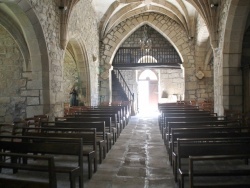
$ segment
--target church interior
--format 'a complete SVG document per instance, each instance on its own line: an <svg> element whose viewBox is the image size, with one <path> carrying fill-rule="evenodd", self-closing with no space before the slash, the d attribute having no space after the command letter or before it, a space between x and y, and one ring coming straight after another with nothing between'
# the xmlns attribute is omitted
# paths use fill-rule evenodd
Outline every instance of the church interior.
<svg viewBox="0 0 250 188"><path fill-rule="evenodd" d="M248 55L248 39L250 49L250 0L0 0L0 146L0 187L9 188L17 187L24 188L39 187L62 188L115 188L124 187L159 188L210 187L250 187L249 175L250 169L246 164L250 154L250 85L250 55ZM206 178L213 181L206 183Z"/></svg>

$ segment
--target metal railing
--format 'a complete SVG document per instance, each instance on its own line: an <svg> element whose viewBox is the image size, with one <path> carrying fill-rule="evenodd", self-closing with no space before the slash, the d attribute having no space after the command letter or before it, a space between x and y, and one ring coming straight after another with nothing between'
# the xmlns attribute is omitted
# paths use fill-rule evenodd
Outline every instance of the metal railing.
<svg viewBox="0 0 250 188"><path fill-rule="evenodd" d="M121 85L129 101L134 101L134 92L133 94L129 87L121 73L118 69L114 70L113 71Z"/></svg>
<svg viewBox="0 0 250 188"><path fill-rule="evenodd" d="M182 62L177 51L173 48L175 47L167 48L155 48L157 47L152 48L148 51L142 49L138 47L123 47L119 48L115 56L113 61L113 65L118 64L126 64L145 63L167 64L172 63L182 63Z"/></svg>

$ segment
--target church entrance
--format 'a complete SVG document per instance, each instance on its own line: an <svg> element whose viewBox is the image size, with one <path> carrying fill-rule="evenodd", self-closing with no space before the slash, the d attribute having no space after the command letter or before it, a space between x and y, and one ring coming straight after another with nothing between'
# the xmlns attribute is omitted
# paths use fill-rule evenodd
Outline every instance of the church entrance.
<svg viewBox="0 0 250 188"><path fill-rule="evenodd" d="M158 80L156 75L153 71L149 70L144 70L140 75L138 81L138 105L139 113L156 111L157 110L158 98Z"/></svg>

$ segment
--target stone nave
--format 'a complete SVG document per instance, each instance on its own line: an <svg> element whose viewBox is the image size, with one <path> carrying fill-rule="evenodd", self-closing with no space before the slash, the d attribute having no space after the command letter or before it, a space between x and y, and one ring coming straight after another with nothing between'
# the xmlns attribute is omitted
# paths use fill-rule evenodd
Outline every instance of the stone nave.
<svg viewBox="0 0 250 188"><path fill-rule="evenodd" d="M131 103L133 115L137 117L140 113L149 109L156 109L158 103L182 101L191 101L196 103L208 101L210 105L208 109L221 116L229 112L235 112L247 115L250 108L248 43L250 0L245 0L0 0L0 89L0 123L11 123L15 120L20 120L42 114L47 114L52 122L57 117L65 115L65 108L69 107L71 89L75 88L78 92L77 101L78 106L97 106L107 104ZM149 186L151 181L147 180L144 186ZM127 136L133 135L129 129Z"/></svg>

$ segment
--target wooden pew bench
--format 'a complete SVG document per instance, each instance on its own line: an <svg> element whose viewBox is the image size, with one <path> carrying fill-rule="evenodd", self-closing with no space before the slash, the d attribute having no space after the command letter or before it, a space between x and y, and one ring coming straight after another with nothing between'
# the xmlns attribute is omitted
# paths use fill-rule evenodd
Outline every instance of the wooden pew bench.
<svg viewBox="0 0 250 188"><path fill-rule="evenodd" d="M165 112L161 114L159 126L161 132L162 134L162 129L166 126L167 122L166 123L166 118L171 117L176 117L174 118L183 117L198 117L205 116L209 117L218 116L210 113L209 113L201 111L202 112L198 111L196 112L183 112L167 113Z"/></svg>
<svg viewBox="0 0 250 188"><path fill-rule="evenodd" d="M79 116L86 115L97 115L95 116L104 115L108 116L113 115L111 116L115 115L120 126L119 125L120 131L121 132L125 126L125 123L121 116L121 114L115 111L106 111L104 110L100 111L96 111L92 110L94 111L79 111L75 112L74 116L75 115L77 116L81 115Z"/></svg>
<svg viewBox="0 0 250 188"><path fill-rule="evenodd" d="M119 111L121 111L121 118L122 116L125 120L127 125L130 118L130 113L128 105L127 106L121 105L123 106L92 106L90 107L98 110L114 110L118 112Z"/></svg>
<svg viewBox="0 0 250 188"><path fill-rule="evenodd" d="M105 123L104 121L88 122L68 122L56 121L52 122L42 122L41 125L44 128L67 128L96 128L97 142L99 149L99 161L101 164L102 160L106 157L106 154L109 150L109 146L111 146L111 143L112 139L110 135L110 133L107 133L105 127Z"/></svg>
<svg viewBox="0 0 250 188"><path fill-rule="evenodd" d="M198 110L199 106L197 105L192 105L190 101L190 104L173 103L158 103L158 107L159 111L161 109L167 108L165 109L170 108L197 108Z"/></svg>
<svg viewBox="0 0 250 188"><path fill-rule="evenodd" d="M206 121L200 120L202 121L198 121L180 122L168 122L168 123L167 127L163 130L163 137L165 145L167 150L170 149L166 146L169 146L169 143L171 139L171 129L174 128L193 128L204 127L208 127L231 126L241 126L237 123L239 122L223 121L224 120L215 121Z"/></svg>
<svg viewBox="0 0 250 188"><path fill-rule="evenodd" d="M93 113L90 113L86 114L79 114L67 116L64 117L75 117L79 118L92 117L105 117L103 118L110 117L111 119L111 127L114 127L117 131L117 138L119 137L122 130L122 122L118 120L117 114L112 113L98 114L95 113L91 114Z"/></svg>
<svg viewBox="0 0 250 188"><path fill-rule="evenodd" d="M250 154L250 137L242 138L244 137L233 137L229 138L199 138L181 139L177 139L177 151L173 153L173 161L175 180L179 179L178 180L179 186L180 188L184 188L184 177L188 177L189 176L188 167L188 162L189 156L196 156L219 155L237 155Z"/></svg>
<svg viewBox="0 0 250 188"><path fill-rule="evenodd" d="M104 121L105 123L105 125L106 131L110 133L112 137L113 141L113 145L114 145L117 139L117 128L113 126L112 125L112 118L110 117L103 117L90 116L86 117L57 117L56 116L55 121L59 121L76 122L83 122L100 121Z"/></svg>
<svg viewBox="0 0 250 188"><path fill-rule="evenodd" d="M210 113L205 111L201 111L198 109L187 109L181 108L183 109L179 109L175 108L177 109L163 109L159 110L159 114L160 113L158 117L158 120L159 124L164 121L164 119L166 116L166 114L177 114L181 113L179 114L193 113L197 113L202 112L200 113L210 114Z"/></svg>
<svg viewBox="0 0 250 188"><path fill-rule="evenodd" d="M250 167L248 164L248 160L250 157L250 154L245 155L229 155L197 156L189 156L189 188L200 187L250 187L250 181L244 181L247 176L249 180L250 172ZM195 179L198 177L202 177L202 182ZM214 178L213 182L210 178ZM226 181L222 178L227 178ZM244 179L240 178L243 177ZM227 179L230 178L230 180Z"/></svg>
<svg viewBox="0 0 250 188"><path fill-rule="evenodd" d="M76 188L76 179L80 180L79 181L79 188L83 188L83 149L82 139L51 138L43 137L38 137L16 136L0 136L0 140L4 138L17 139L17 138L22 140L22 142L4 141L0 141L0 150L9 151L13 153L23 153L21 154L30 153L46 155L48 154L54 156L54 160L58 156L66 156L73 157L72 161L69 165L68 162L60 161L61 165L57 165L57 161L55 160L55 165L56 163L55 169L56 173L61 173L68 174L71 188ZM35 161L27 161L24 157L23 162L25 163L30 162L28 163L32 163ZM47 172L48 170L47 166L44 166L44 170L40 169L42 171ZM14 172L17 172L17 168L14 168Z"/></svg>
<svg viewBox="0 0 250 188"><path fill-rule="evenodd" d="M114 113L118 114L118 115L123 122L124 122L124 126L126 126L127 122L126 115L124 107L116 106L112 106L110 107L103 107L105 108L101 107L95 108L94 111L99 112L107 112Z"/></svg>
<svg viewBox="0 0 250 188"><path fill-rule="evenodd" d="M216 137L214 138L241 137L250 137L250 128L242 127L229 127L223 126L225 127L211 126L204 126L206 127L186 128L172 128L171 131L171 140L169 144L169 152L168 150L169 155L169 159L172 165L172 153L176 152L177 139L190 138L211 138Z"/></svg>
<svg viewBox="0 0 250 188"><path fill-rule="evenodd" d="M96 133L96 129L94 128L88 128L90 129L82 128L23 128L23 136L40 137L50 137L71 138L81 138L84 146L83 149L83 156L87 157L88 165L88 175L90 180L93 174L93 167L95 173L97 170L97 151L96 144L97 146Z"/></svg>
<svg viewBox="0 0 250 188"><path fill-rule="evenodd" d="M191 122L208 121L225 121L225 118L221 118L221 117L219 118L215 116L206 115L202 116L190 116L186 115L188 116L178 117L165 117L165 122L163 123L165 123L162 128L162 138L164 139L164 129L168 127L169 122ZM168 129L165 130L165 131L167 130L168 132Z"/></svg>
<svg viewBox="0 0 250 188"><path fill-rule="evenodd" d="M57 188L57 181L56 177L55 166L54 157L49 155L45 156L39 156L31 154L25 154L6 152L7 153L0 152L0 159L10 159L8 160L0 160L0 169L12 169L23 170L32 172L33 171L46 171L46 174L48 174L48 181L44 181L40 180L40 181L32 179L30 176L25 178L21 178L16 176L12 174L1 174L0 172L0 187L4 188L5 187L14 187L19 188L17 187L34 188ZM45 161L43 166L39 165L26 163L17 163L16 159L18 158L23 158L35 160L44 161Z"/></svg>
<svg viewBox="0 0 250 188"><path fill-rule="evenodd" d="M124 121L124 119L125 115L123 113L121 109L109 109L93 108L87 108L89 109L84 109L80 111L76 111L75 114L91 113L98 113L96 114L100 113L100 114L104 113L104 114L106 113L117 114L118 119ZM124 123L126 123L125 121Z"/></svg>

